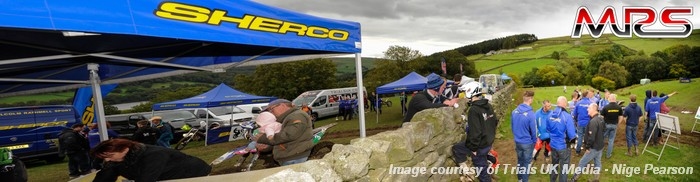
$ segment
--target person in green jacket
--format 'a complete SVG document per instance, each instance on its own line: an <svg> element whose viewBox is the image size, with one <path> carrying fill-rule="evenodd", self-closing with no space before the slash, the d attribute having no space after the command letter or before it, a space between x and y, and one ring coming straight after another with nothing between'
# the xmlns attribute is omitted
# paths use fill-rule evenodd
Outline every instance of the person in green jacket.
<svg viewBox="0 0 700 182"><path fill-rule="evenodd" d="M283 124L280 132L271 137L264 137L260 134L256 135L254 139L259 143L273 146L273 158L282 166L305 162L310 154L313 147L313 138L311 118L308 114L294 107L290 101L285 99L278 99L269 103L267 110L274 114L279 122Z"/></svg>

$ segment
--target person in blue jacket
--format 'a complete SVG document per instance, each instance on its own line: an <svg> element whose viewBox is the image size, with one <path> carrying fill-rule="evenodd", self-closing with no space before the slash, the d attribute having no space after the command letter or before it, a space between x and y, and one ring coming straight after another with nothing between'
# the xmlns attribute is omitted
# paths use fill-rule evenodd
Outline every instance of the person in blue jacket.
<svg viewBox="0 0 700 182"><path fill-rule="evenodd" d="M592 103L590 99L593 95L593 92L587 91L582 92L582 98L576 105L576 106L572 112L572 116L577 123L576 130L578 136L583 136L585 130L587 125L590 120L590 116L589 116L587 111L590 104ZM579 137L577 141L575 150L578 156L580 155L581 149L583 142L583 137Z"/></svg>
<svg viewBox="0 0 700 182"><path fill-rule="evenodd" d="M623 115L626 119L626 129L625 131L628 151L626 155L630 156L632 155L631 148L634 147L634 154L637 155L638 153L637 145L638 147L637 135L636 135L638 127L639 122L643 117L643 113L640 106L636 102L637 96L633 94L629 97L630 99L630 103L624 110Z"/></svg>
<svg viewBox="0 0 700 182"><path fill-rule="evenodd" d="M660 112L662 102L663 103L670 97L676 94L678 92L674 92L666 96L662 97L657 97L657 92L655 89L652 93L652 97L648 100L646 102L645 106L645 110L648 114L648 123L645 129L644 134L644 140L648 140L651 134L652 145L656 145L658 142L659 129L655 130L653 134L652 131L656 124L657 120L656 114Z"/></svg>
<svg viewBox="0 0 700 182"><path fill-rule="evenodd" d="M537 161L536 160L538 155L540 151L544 148L544 152L545 160L549 157L549 152L551 152L550 141L550 135L547 129L547 120L551 112L552 112L550 100L544 100L542 104L543 104L542 108L541 108L535 113L537 125L538 136L538 140L533 151L533 160Z"/></svg>
<svg viewBox="0 0 700 182"><path fill-rule="evenodd" d="M512 111L512 121L511 128L514 136L515 144L515 150L517 155L518 161L519 172L516 174L519 181L527 182L529 175L529 167L532 157L532 152L534 149L534 145L537 141L537 137L536 118L531 105L533 101L534 93L535 92L527 90L523 95L523 103L517 106L517 108ZM521 170L525 173L520 173Z"/></svg>
<svg viewBox="0 0 700 182"><path fill-rule="evenodd" d="M557 107L550 115L547 121L547 130L550 134L550 138L552 151L552 162L557 168L549 168L550 177L550 181L557 181L557 179L562 182L566 182L568 177L568 170L570 163L570 157L571 153L567 145L578 138L576 133L573 119L566 109L568 104L565 96L560 96L557 100Z"/></svg>

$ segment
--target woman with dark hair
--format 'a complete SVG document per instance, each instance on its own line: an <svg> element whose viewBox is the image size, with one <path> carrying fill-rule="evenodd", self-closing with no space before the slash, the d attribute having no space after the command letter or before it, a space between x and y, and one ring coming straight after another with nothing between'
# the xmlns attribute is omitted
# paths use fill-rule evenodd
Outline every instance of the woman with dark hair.
<svg viewBox="0 0 700 182"><path fill-rule="evenodd" d="M104 168L97 173L94 181L116 181L118 176L122 176L128 179L139 182L144 181L158 181L206 176L210 173L211 167L201 159L187 155L176 150L152 145L146 145L126 139L112 139L99 143L91 152L91 156L105 160Z"/></svg>

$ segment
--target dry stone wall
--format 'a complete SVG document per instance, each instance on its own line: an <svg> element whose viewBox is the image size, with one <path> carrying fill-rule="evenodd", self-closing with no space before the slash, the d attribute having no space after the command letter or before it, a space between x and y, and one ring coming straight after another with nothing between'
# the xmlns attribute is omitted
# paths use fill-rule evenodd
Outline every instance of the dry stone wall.
<svg viewBox="0 0 700 182"><path fill-rule="evenodd" d="M334 144L332 151L322 159L309 161L301 164L293 165L283 171L271 175L262 181L276 181L280 179L287 181L359 181L363 182L386 181L416 182L433 181L455 181L460 178L457 174L434 174L429 171L424 174L415 175L409 174L390 174L390 169L397 167L424 167L429 170L433 167L450 167L457 166L452 159L451 145L464 139L464 122L461 116L467 109L466 101L462 101L459 108L449 107L425 110L416 114L412 120L396 130L383 132L369 137L355 139L348 145ZM503 118L508 112L508 105L511 104L512 94L515 88L514 84L509 84L505 88L493 95L491 103L494 107L499 118L504 122Z"/></svg>

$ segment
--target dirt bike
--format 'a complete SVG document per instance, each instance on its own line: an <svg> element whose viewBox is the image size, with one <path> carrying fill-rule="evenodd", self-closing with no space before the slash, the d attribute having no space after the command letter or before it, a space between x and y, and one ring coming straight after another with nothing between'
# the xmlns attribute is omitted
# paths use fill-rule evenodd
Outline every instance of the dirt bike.
<svg viewBox="0 0 700 182"><path fill-rule="evenodd" d="M314 147L308 159L313 159L322 158L326 154L330 152L334 143L327 141L320 142L320 140L325 133L327 129L336 125L336 123L332 123L318 128L316 128L312 131L313 135L313 141ZM241 156L233 167L239 167L245 163L247 158L252 154L253 156L245 167L242 171L250 171L255 162L260 158L261 152L259 151L252 151ZM243 134L247 140L252 141L253 137L257 134L257 130L258 126L253 121L249 121L241 124L244 133ZM210 163L211 166L217 165L224 161L233 157L237 155L238 151L245 150L248 144L235 148L225 153ZM272 167L271 165L266 167Z"/></svg>
<svg viewBox="0 0 700 182"><path fill-rule="evenodd" d="M183 134L183 138L178 141L176 146L175 147L176 150L181 150L186 147L189 142L194 141L198 141L201 139L205 139L206 135L205 131L206 129L206 123L200 123L200 127L198 128L194 128L189 124L184 124L186 125L182 127L183 130L188 132Z"/></svg>

